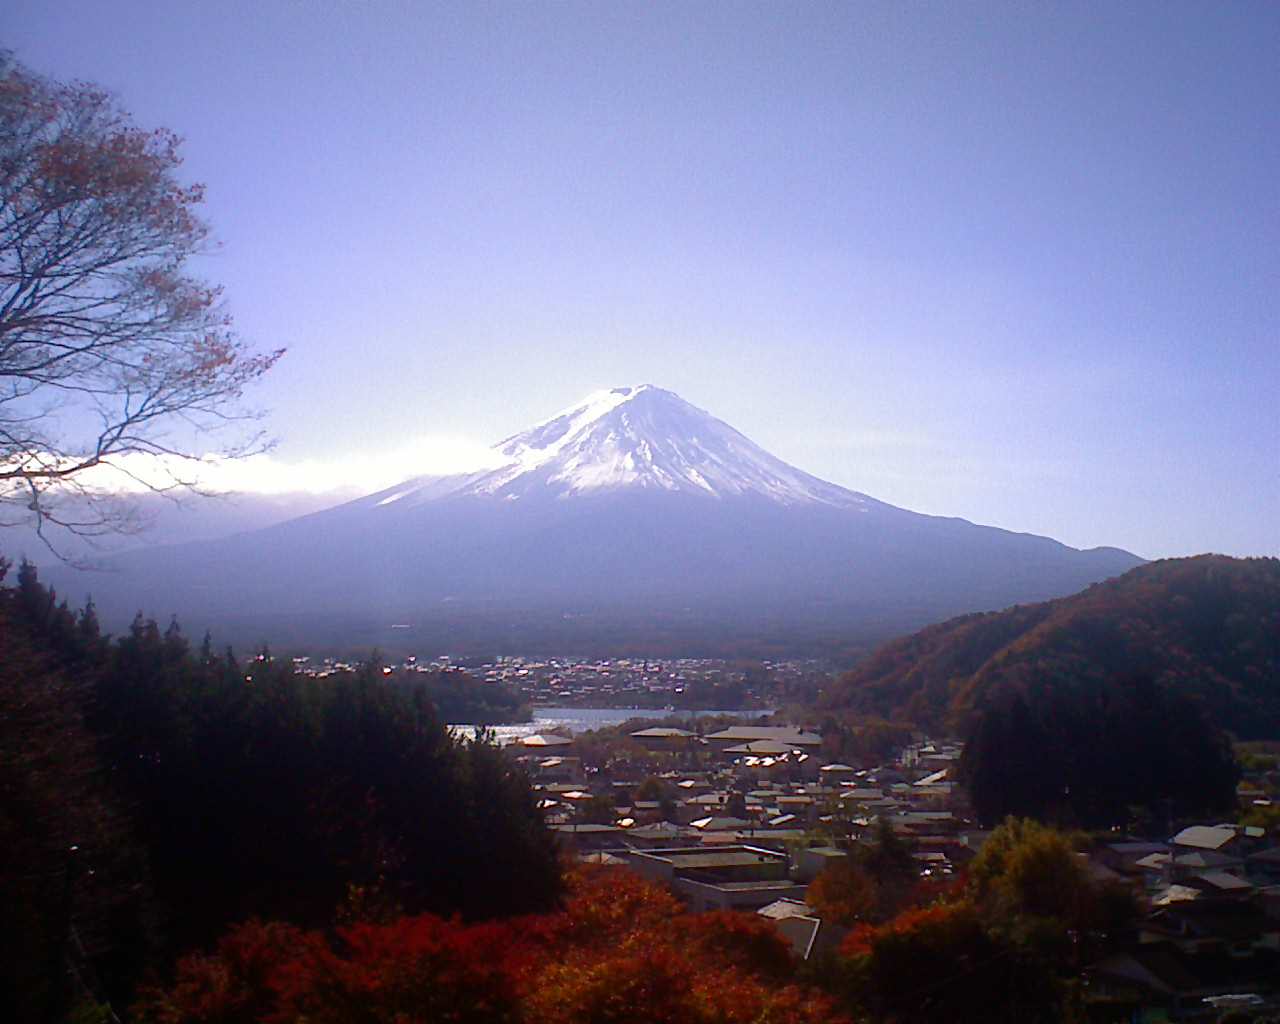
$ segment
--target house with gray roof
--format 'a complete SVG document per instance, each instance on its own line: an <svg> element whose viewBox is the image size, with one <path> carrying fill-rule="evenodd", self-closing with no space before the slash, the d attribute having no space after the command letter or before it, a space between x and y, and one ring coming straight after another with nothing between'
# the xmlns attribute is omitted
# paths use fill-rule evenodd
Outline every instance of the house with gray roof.
<svg viewBox="0 0 1280 1024"><path fill-rule="evenodd" d="M772 921L779 932L788 942L796 956L803 960L836 951L849 931L829 922L825 922L805 902L785 897L760 908L756 914Z"/></svg>

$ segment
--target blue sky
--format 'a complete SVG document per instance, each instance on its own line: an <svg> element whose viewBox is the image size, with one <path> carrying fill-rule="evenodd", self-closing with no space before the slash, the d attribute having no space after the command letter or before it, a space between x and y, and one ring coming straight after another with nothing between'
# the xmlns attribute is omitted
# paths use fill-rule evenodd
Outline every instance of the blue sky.
<svg viewBox="0 0 1280 1024"><path fill-rule="evenodd" d="M397 0L198 4L9 0L3 42L36 71L107 85L144 126L170 126L185 137L186 173L208 186L207 214L222 245L200 269L223 285L243 336L290 352L259 390L282 460L350 479L363 458L406 456L406 474L431 467L430 447L495 441L601 387L648 382L673 389L805 470L909 508L1054 536L1076 546L1117 544L1150 558L1196 551L1280 555L1280 6L1273 3L424 4Z"/></svg>

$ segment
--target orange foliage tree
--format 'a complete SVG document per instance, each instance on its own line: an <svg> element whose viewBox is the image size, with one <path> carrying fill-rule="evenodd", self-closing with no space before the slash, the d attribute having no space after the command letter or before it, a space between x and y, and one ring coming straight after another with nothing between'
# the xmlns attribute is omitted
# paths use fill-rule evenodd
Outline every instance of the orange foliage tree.
<svg viewBox="0 0 1280 1024"><path fill-rule="evenodd" d="M687 915L667 892L618 868L580 868L570 874L570 897L560 912L471 925L427 915L338 928L334 939L285 925L250 922L229 932L212 954L188 956L180 963L173 987L148 991L137 1008L139 1019L156 1024L229 1024L234 1021L388 1022L426 1020L464 1024L749 1024L813 1024L842 1021L831 998L792 983L790 953L769 922L747 915Z"/></svg>
<svg viewBox="0 0 1280 1024"><path fill-rule="evenodd" d="M879 897L875 881L867 872L850 859L846 858L827 865L810 884L806 897L808 903L826 920L848 927L875 920Z"/></svg>
<svg viewBox="0 0 1280 1024"><path fill-rule="evenodd" d="M906 1024L924 1024L944 1020L958 1024L1027 1024L1059 1022L1067 1019L1064 989L1051 964L987 929L977 908L970 901L963 900L907 910L880 926L860 925L842 943L844 993L850 1006L874 1019Z"/></svg>

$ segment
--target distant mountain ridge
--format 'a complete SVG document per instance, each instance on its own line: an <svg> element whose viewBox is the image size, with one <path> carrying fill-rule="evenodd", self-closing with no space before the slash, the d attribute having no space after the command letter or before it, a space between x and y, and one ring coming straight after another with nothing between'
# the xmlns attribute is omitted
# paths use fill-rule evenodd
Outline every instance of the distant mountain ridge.
<svg viewBox="0 0 1280 1024"><path fill-rule="evenodd" d="M1152 562L1067 598L951 619L886 644L844 676L824 696L823 705L937 723L960 724L971 710L1013 690L1036 690L1054 686L1107 687L1139 673L1192 698L1220 725L1246 738L1280 738L1280 559L1206 555Z"/></svg>
<svg viewBox="0 0 1280 1024"><path fill-rule="evenodd" d="M115 556L110 574L75 578L56 571L46 575L64 594L92 589L101 616L118 625L140 608L163 618L174 611L190 629L235 626L260 638L277 634L285 620L328 637L359 627L370 644L384 643L377 630L392 622L421 631L422 644L457 643L458 623L482 646L531 649L543 633L568 650L607 629L613 639L641 649L658 622L665 630L696 622L689 643L765 630L784 644L815 629L880 639L956 613L1063 595L1132 567L1142 560L1118 549L1077 550L1050 539L910 512L812 476L769 454L733 428L667 390L643 385L605 390L494 446L495 467L451 476L418 477L355 501L236 537Z"/></svg>

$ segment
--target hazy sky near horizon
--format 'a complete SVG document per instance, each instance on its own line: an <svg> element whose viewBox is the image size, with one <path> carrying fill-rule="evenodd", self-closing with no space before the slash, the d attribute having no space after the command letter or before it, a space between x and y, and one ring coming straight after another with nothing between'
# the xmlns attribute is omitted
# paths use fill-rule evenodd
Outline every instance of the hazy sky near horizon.
<svg viewBox="0 0 1280 1024"><path fill-rule="evenodd" d="M354 0L234 3L8 0L0 41L36 72L95 81L113 90L142 126L168 126L185 137L185 173L208 186L206 213L222 246L199 270L222 285L244 337L289 352L254 396L270 410L279 466L349 485L405 451L405 476L458 460L601 387L649 382L674 390L803 470L909 508L1052 536L1076 546L1119 545L1149 558L1192 553L1280 554L1280 11L1275 3L448 3Z"/></svg>

